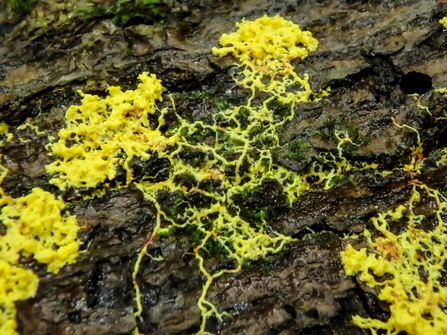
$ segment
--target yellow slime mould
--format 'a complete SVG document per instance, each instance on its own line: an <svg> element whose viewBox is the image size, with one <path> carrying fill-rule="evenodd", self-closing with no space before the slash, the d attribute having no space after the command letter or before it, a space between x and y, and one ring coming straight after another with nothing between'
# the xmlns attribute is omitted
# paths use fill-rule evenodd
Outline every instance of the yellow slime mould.
<svg viewBox="0 0 447 335"><path fill-rule="evenodd" d="M155 113L155 100L161 101L162 85L155 76L144 73L139 76L141 82L136 90L123 92L119 87L110 87L108 96L103 99L92 95L79 92L83 98L81 106L71 106L66 113L66 128L59 131L59 141L48 146L59 159L46 167L48 172L57 175L50 182L64 190L68 187L83 188L94 188L108 179L113 180L116 175L116 165L122 165L127 172L127 182L132 181L132 173L128 166L129 161L134 157L139 157L144 161L150 158L148 152L149 148L160 153L169 145L175 144L176 136L168 139L162 135L159 129L150 130L148 116Z"/></svg>
<svg viewBox="0 0 447 335"><path fill-rule="evenodd" d="M78 256L79 243L77 239L77 233L79 229L76 218L68 215L62 216L61 211L65 206L62 200L55 198L52 194L35 187L29 195L14 199L4 194L3 190L0 188L1 197L0 201L1 209L0 219L6 230L6 234L0 237L0 335L17 335L16 329L17 325L15 319L16 313L15 302L35 297L40 279L31 270L22 268L19 263L20 257L32 257L37 261L48 265L48 272L57 273L64 265L74 263ZM2 173L0 177L0 183L4 178L7 172L5 168L1 167Z"/></svg>
<svg viewBox="0 0 447 335"><path fill-rule="evenodd" d="M110 87L105 98L79 92L82 97L81 105L68 108L65 117L65 128L59 131L58 141L46 145L57 160L45 167L53 177L50 182L63 190L70 188L88 190L91 197L105 194L105 185L116 178L118 166L126 171L125 185L113 184L117 188L134 183L148 201L152 202L157 212L154 230L149 240L137 255L133 273L136 306L135 317L140 319L143 309L137 277L144 255L158 261L163 258L151 256L149 247L155 236L192 226L200 237L192 249L205 282L197 303L202 317L199 334L210 334L206 329L206 319L214 314L220 321L227 315L206 299L208 291L219 276L240 271L244 262L258 259L281 251L286 243L293 241L292 237L273 231L261 209L256 209L256 224L243 216L236 198L246 196L269 180L281 185L285 203L290 204L311 188L314 179L326 190L353 168L343 155L343 147L356 145L347 132L339 129L333 131L338 144L334 153L320 154L318 161L310 162L306 173L298 174L276 163L271 150L281 149L278 131L285 123L293 119L296 105L321 99L329 94L329 88L313 94L307 73L297 74L291 61L305 58L319 46L311 32L301 30L298 25L277 15L238 23L236 32L221 35L221 47L212 48L213 55L221 57L232 54L237 60L237 70L233 77L235 84L252 92L246 103L214 111L211 121L186 121L177 112L172 98L172 108L158 109L155 102L162 101L163 86L154 74L143 73L138 77L141 82L135 90L122 91L120 87ZM376 335L380 330L390 335L405 331L410 335L447 333L447 319L443 309L447 308L447 289L438 284L446 257L445 248L447 241L443 216L447 210L447 199L439 192L413 179L413 194L409 202L372 219L373 226L381 235L375 238L368 229L363 232L373 252L368 253L366 249L356 250L350 245L340 255L347 275L358 275L361 282L380 291L379 298L390 304L391 317L385 322L355 316L352 321L360 327L370 329ZM79 243L76 238L79 227L74 216L62 216L63 201L36 187L29 195L15 199L6 196L0 188L2 209L0 217L7 230L5 235L0 237L0 334L16 335L15 302L36 296L39 281L36 274L19 266L19 257L33 257L36 261L47 264L49 272L56 273L65 265L75 262L78 256ZM170 163L166 176L161 182L147 176L136 182L129 163L136 158L146 162L153 152ZM169 213L159 199L160 191L184 195L198 193L210 201L205 205L192 205L182 212ZM428 233L419 227L424 217L415 213L414 206L419 201L421 191L436 202L434 214L439 225ZM211 273L206 265L211 242L224 256L234 260L234 268ZM419 135L411 163L403 167L410 172L418 172L423 163L421 138L415 128L394 123L397 127L410 129ZM390 232L389 222L408 219L408 229L398 236ZM176 127L166 132L161 131L167 113L177 119ZM188 189L176 180L181 176L190 176L196 184ZM375 163L358 162L356 169L378 170ZM198 154L201 158L193 163L181 156L187 152ZM281 105L288 112L279 118L271 104ZM8 135L7 140L13 139L6 124L0 124L0 135ZM220 190L198 186L208 181L217 182ZM445 151L437 164L445 164L447 155ZM203 133L213 141L207 141L194 135ZM256 99L260 92L267 92L265 100ZM19 128L39 130L31 124ZM156 130L150 127L151 120L158 124ZM377 281L377 277L388 275L386 280ZM440 21L447 27L447 17ZM419 268L427 275L422 279ZM379 173L386 175L393 172L384 171ZM137 327L132 334L140 334ZM0 182L7 173L4 169Z"/></svg>
<svg viewBox="0 0 447 335"><path fill-rule="evenodd" d="M17 312L15 306L15 302L24 300L35 297L40 279L29 269L24 269L17 265L13 265L1 259L0 260L0 334L5 335L19 335L16 331L17 325L15 318Z"/></svg>
<svg viewBox="0 0 447 335"><path fill-rule="evenodd" d="M249 88L254 95L256 90L269 92L278 98L278 101L284 104L309 101L312 91L308 82L309 78L307 74L301 77L296 74L294 66L290 62L295 59L303 59L318 48L318 42L309 31L302 31L299 26L277 15L272 18L266 15L251 22L243 20L235 25L239 28L235 33L221 35L220 43L224 47L211 49L214 54L221 57L232 53L240 62L240 66L244 68L241 72L243 79L236 81L239 85ZM297 84L302 87L302 91L291 91L287 88ZM316 98L321 98L328 94L326 91L321 91Z"/></svg>
<svg viewBox="0 0 447 335"><path fill-rule="evenodd" d="M440 21L439 19L439 23L444 26L445 29L447 29L447 17L443 17Z"/></svg>
<svg viewBox="0 0 447 335"><path fill-rule="evenodd" d="M201 239L194 250L201 271L206 280L198 304L202 314L200 334L207 333L205 326L207 317L215 315L220 319L226 315L206 300L207 292L215 278L227 273L239 272L243 262L281 251L285 243L291 242L292 238L267 229L265 214L259 213L258 226L241 218L241 210L234 201L234 197L260 187L266 180L274 180L282 185L285 198L290 203L311 187L306 177L315 176L323 181L332 178L343 169L343 163L335 164L334 169L320 169L312 164L308 174L300 175L274 163L272 149L280 147L277 129L293 118L295 104L320 99L327 95L330 90L320 91L313 98L307 75L299 78L290 62L297 58L303 59L318 47L318 41L308 32L300 30L298 26L278 16L271 18L265 16L252 22L242 21L236 33L222 36L222 49L213 48L214 54L222 56L232 52L239 59L242 79L234 78L237 84L251 90L252 94L246 104L218 110L212 122L190 122L177 115L173 99L173 108L161 110L158 119L159 128L152 130L149 123L157 109L155 104L156 100L161 101L162 85L155 75L140 74L141 83L136 90L123 92L119 87L109 88L109 95L104 99L80 92L83 97L81 106L71 106L66 113L66 128L59 131L59 141L47 146L59 160L46 167L47 171L56 176L50 182L62 189L72 187L77 189L98 188L104 183L115 178L117 166L122 166L127 172L127 184L133 181L147 199L152 202L157 210L156 224L151 238L138 255L133 274L136 296L136 318L140 317L142 310L137 276L143 257L149 253L148 248L155 235L167 233L173 228L195 227ZM154 182L150 179L135 182L129 163L135 156L145 161L150 157L149 150L157 152L159 158L167 159L170 163L169 175L164 181ZM163 211L158 195L161 190L175 194L184 194L197 192L211 200L208 206L194 206L174 216ZM209 247L209 243L216 243L226 256L235 260L235 268L214 273L208 273L204 255ZM198 184L210 180L220 181L220 190L194 188L188 189L176 182L176 177L189 174ZM176 116L179 126L169 131L170 136L160 131L166 113ZM289 110L287 116L278 119L268 103L276 101L281 104L286 104ZM181 154L185 152L196 152L206 157L195 164L186 161ZM192 141L190 136L205 131L213 137L213 144L203 141ZM257 91L270 92L270 97L260 103L252 103ZM235 172L231 177L226 174L228 168ZM229 122L225 125L219 123L218 118ZM214 217L211 223L204 223L209 217ZM298 85L303 90L289 89ZM243 123L241 115L247 120Z"/></svg>
<svg viewBox="0 0 447 335"><path fill-rule="evenodd" d="M439 192L418 181L413 181L413 193L407 205L400 205L396 209L380 214L371 220L375 228L382 236L373 238L370 231L365 230L364 234L373 250L373 253L367 253L366 249L356 250L350 245L340 254L347 276L358 275L360 281L372 288L379 288L379 299L386 302L390 305L390 318L385 322L378 320L354 316L353 321L359 327L371 330L373 334L398 334L403 331L410 335L439 334L447 334L447 316L444 311L447 306L447 289L439 281L444 271L444 265L447 258L445 246L447 242L446 223L443 218L447 209L447 199ZM426 216L416 214L413 207L420 201L421 193L435 201L434 217L438 224L432 231L426 231L419 227ZM398 235L391 233L389 227L393 222L406 217L408 226L406 231ZM379 276L387 279L378 280Z"/></svg>

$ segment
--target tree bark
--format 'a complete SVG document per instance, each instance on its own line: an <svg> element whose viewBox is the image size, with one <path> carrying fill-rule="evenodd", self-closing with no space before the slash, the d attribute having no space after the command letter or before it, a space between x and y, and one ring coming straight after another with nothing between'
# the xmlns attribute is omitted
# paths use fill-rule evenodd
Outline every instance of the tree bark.
<svg viewBox="0 0 447 335"><path fill-rule="evenodd" d="M322 151L337 152L335 143L315 134L333 127L353 127L368 144L343 153L350 162L362 161L378 164L379 168L392 169L403 162L417 143L416 132L397 128L393 123L409 125L418 131L424 143L424 156L429 163L436 149L447 146L444 121L435 121L418 107L418 103L438 112L447 109L446 99L433 90L447 83L447 34L439 23L447 9L434 0L303 1L273 0L216 1L206 0L165 1L159 5L165 15L163 22L145 23L135 20L121 26L114 24L106 14L89 17L75 9L83 5L81 1L39 0L27 16L13 13L6 3L0 5L0 122L6 122L16 137L2 147L2 164L10 171L1 186L7 194L16 197L28 194L34 186L45 187L68 202L81 227L82 252L76 264L67 266L57 275L47 273L45 267L30 259L23 259L23 265L39 274L40 286L36 297L17 304L19 333L25 335L66 334L130 334L137 325L143 334L191 334L198 330L201 316L196 303L202 291L203 278L188 246L183 245L178 237L156 238L149 248L152 253L163 256L162 262L144 257L138 277L142 294L143 313L140 322L134 318L135 298L132 275L137 254L150 237L155 223L156 209L134 185L114 190L99 198L85 200L74 190L63 192L48 184L50 177L43 167L54 159L45 148L49 135L54 137L64 125L64 114L68 107L81 101L76 90L103 95L108 85L119 85L126 89L136 88L138 75L145 71L156 74L170 93L181 93L173 97L178 111L195 119L210 112L213 101L220 98L227 99L226 91L231 89L237 99L244 99L248 93L235 87L231 77L236 59L232 57L217 58L209 50L218 45L221 34L235 31L235 22L278 14L312 33L320 42L318 50L294 65L299 73L308 73L313 91L331 86L330 96L316 102L296 106L295 118L280 131L282 145L300 137L310 143L309 158ZM386 320L388 312L372 292L354 278L345 276L339 253L345 245L344 234L361 233L373 216L405 202L411 194L411 173L400 171L387 176L359 172L353 175L355 182L346 179L328 190L317 186L302 196L289 208L272 206L278 191L273 187L264 187L261 198L245 205L257 207L262 200L274 210L273 227L279 232L300 239L287 245L281 253L253 263L246 271L216 278L206 297L220 310L232 316L220 322L214 317L207 319L207 330L218 334L368 334L351 323L352 314ZM424 164L418 179L447 193L447 167ZM284 157L279 149L274 156L282 165L299 172L309 166ZM45 130L45 135L15 128L30 119ZM216 90L211 100L193 98L193 92ZM427 75L432 81L427 85L409 76L411 72ZM431 212L426 200L419 203L418 211L429 216ZM426 93L418 101L408 93Z"/></svg>

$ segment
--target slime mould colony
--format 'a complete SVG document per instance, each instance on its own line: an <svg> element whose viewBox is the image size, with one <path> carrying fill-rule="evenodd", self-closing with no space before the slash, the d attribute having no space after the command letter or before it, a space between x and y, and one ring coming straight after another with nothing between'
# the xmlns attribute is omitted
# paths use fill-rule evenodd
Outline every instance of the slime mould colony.
<svg viewBox="0 0 447 335"><path fill-rule="evenodd" d="M343 145L355 145L348 131L334 130L338 145L336 153L321 153L304 173L299 174L275 163L271 149L280 148L278 129L293 118L296 104L322 99L329 94L329 89L313 93L306 74L299 76L290 61L298 58L303 59L318 48L318 42L311 33L278 16L272 18L265 16L251 22L242 20L236 32L221 36L221 48L212 48L216 56L234 55L238 60L234 82L252 93L244 104L220 109L209 120L190 122L177 113L173 99L171 108L157 109L156 101L162 101L162 84L154 75L141 74L138 89L122 92L121 87L110 87L106 98L82 93L82 105L69 107L65 117L66 127L59 131L59 140L46 146L58 160L46 166L46 171L54 176L50 182L62 190L72 188L83 191L86 197L101 196L111 189L134 184L157 209L156 222L151 238L137 255L133 275L135 294L135 317L139 320L143 311L137 276L145 256L158 260L148 249L155 236L167 236L179 231L191 232L191 248L205 281L198 303L202 318L199 334L206 334L206 319L213 315L219 320L231 317L207 300L207 293L214 279L226 273L238 273L245 262L264 257L269 253L279 253L285 244L294 240L272 230L268 223L268 214L257 208L252 218L246 217L235 199L254 192L267 181L281 185L285 204L289 206L317 180L326 190L334 185L334 180L355 169L367 170L386 175L393 171L377 171L377 165L360 162L349 163L343 155ZM356 275L366 285L380 290L379 298L390 305L391 315L387 322L354 316L353 322L360 327L393 335L405 330L408 334L447 333L447 317L443 309L447 306L447 290L438 283L446 256L447 233L443 219L447 208L447 200L440 192L412 179L413 193L407 204L371 219L374 227L381 235L365 230L362 235L369 243L370 249L355 250L350 244L340 255L347 275ZM14 199L1 192L1 218L7 233L0 237L0 334L16 335L15 302L36 296L39 280L35 274L19 264L20 257L32 257L38 262L48 265L48 272L57 273L64 265L76 262L80 242L75 238L79 229L75 217L62 213L64 202L48 192L35 188L29 195ZM415 213L413 208L423 194L436 200L437 227L428 233L418 227L424 217ZM169 166L162 176L147 176L137 180L132 169L132 160L148 161L152 157L165 160ZM210 269L209 260L215 253L232 261L233 266L216 272ZM412 163L401 167L410 172L418 172L423 163L420 159L421 145L420 140L412 155ZM409 228L399 236L390 233L389 222L406 218ZM167 194L178 200L176 206L169 208L162 202ZM168 115L177 119L177 126L163 130ZM447 152L441 151L437 164L447 164ZM0 132L11 139L7 126L2 124ZM284 107L288 112L279 114L275 104ZM190 196L198 196L202 201L189 202ZM385 274L391 275L392 279L376 280ZM124 171L124 178L118 178L117 169ZM418 270L422 267L425 274L421 279ZM4 168L1 179L8 173ZM137 327L133 334L140 334Z"/></svg>

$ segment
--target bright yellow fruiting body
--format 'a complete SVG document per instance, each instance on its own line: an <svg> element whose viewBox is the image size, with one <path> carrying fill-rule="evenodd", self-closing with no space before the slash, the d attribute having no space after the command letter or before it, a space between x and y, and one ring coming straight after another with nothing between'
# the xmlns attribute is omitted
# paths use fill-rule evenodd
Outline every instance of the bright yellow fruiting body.
<svg viewBox="0 0 447 335"><path fill-rule="evenodd" d="M0 187L1 198L0 203L3 206L1 210L0 219L6 230L6 234L0 237L0 335L17 335L15 317L16 313L15 302L35 297L39 283L39 279L31 270L23 268L19 263L21 257L30 257L41 263L48 264L48 272L57 273L64 266L75 262L78 256L79 242L76 237L79 229L75 216L62 216L61 212L65 206L62 200L56 198L50 193L38 188L33 189L29 195L15 199L5 195ZM8 171L2 167L1 181Z"/></svg>
<svg viewBox="0 0 447 335"><path fill-rule="evenodd" d="M341 253L341 258L347 275L358 275L360 281L370 287L379 289L378 299L389 303L391 315L387 322L355 316L353 320L355 324L362 328L370 329L376 335L378 330L385 330L385 335L398 334L403 331L410 335L435 334L442 334L447 333L447 316L443 310L447 305L447 288L443 286L439 280L444 272L444 265L447 258L446 250L447 238L443 216L447 209L447 199L437 190L432 189L420 182L414 181L413 186L413 195L406 205L400 205L396 209L380 214L371 220L375 228L382 235L373 239L371 232L366 229L363 235L367 238L373 252L368 254L366 249L356 250L349 245L346 250ZM438 224L433 230L426 231L419 227L426 216L416 214L414 210L415 205L420 201L421 193L428 197L432 198L435 204L433 215ZM408 221L408 226L405 232L398 235L391 234L389 226L394 222L404 218ZM376 279L387 275L384 280Z"/></svg>
<svg viewBox="0 0 447 335"><path fill-rule="evenodd" d="M440 21L439 19L439 23L445 27L443 28L446 28L447 30L447 17L443 17Z"/></svg>
<svg viewBox="0 0 447 335"><path fill-rule="evenodd" d="M75 240L79 229L76 218L72 216L65 217L61 215L61 211L65 206L62 200L57 199L50 193L34 187L31 194L17 199L10 199L1 211L0 218L7 230L7 234L0 237L0 259L13 264L18 263L20 257L32 257L41 263L48 264L48 272L57 273L66 263L73 263L77 258L79 243Z"/></svg>
<svg viewBox="0 0 447 335"><path fill-rule="evenodd" d="M222 47L211 49L214 54L221 57L232 53L240 62L242 79L236 80L239 85L249 88L254 95L257 90L272 93L282 104L310 101L312 91L308 82L309 78L306 73L301 78L295 71L295 67L290 63L295 59L303 59L318 48L318 42L309 31L302 31L299 26L279 16L269 17L265 16L252 21L244 21L235 24L239 28L236 32L229 34L223 34L220 40ZM296 84L303 88L299 91L287 89Z"/></svg>
<svg viewBox="0 0 447 335"><path fill-rule="evenodd" d="M144 73L138 77L141 81L136 90L121 91L120 87L110 87L108 96L104 99L88 94L80 93L83 97L82 106L71 106L66 113L66 128L59 131L59 141L48 146L59 159L46 167L47 171L56 175L50 182L62 189L69 187L82 188L94 188L105 181L114 179L116 175L116 166L121 165L127 170L127 182L132 181L132 174L128 166L129 161L134 157L139 157L144 161L150 158L148 150L163 151L167 146L175 143L176 137L168 139L162 135L159 130L150 130L148 116L156 111L155 104L156 100L161 100L162 87L160 82L155 76Z"/></svg>
<svg viewBox="0 0 447 335"><path fill-rule="evenodd" d="M16 313L15 302L32 298L36 295L39 282L39 278L30 270L22 268L0 259L0 334L5 335L19 335L16 331L17 324L15 319Z"/></svg>

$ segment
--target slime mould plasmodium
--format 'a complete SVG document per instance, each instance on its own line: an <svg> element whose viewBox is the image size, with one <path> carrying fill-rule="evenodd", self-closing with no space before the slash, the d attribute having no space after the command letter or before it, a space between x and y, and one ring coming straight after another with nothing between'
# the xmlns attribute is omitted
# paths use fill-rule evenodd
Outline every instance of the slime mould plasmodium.
<svg viewBox="0 0 447 335"><path fill-rule="evenodd" d="M145 256L156 261L160 259L151 255L149 246L155 237L168 235L177 230L191 231L190 246L205 281L197 303L202 317L199 334L209 333L206 328L207 317L215 316L219 321L231 316L207 300L207 293L215 278L225 274L239 272L247 261L255 260L280 251L292 238L273 231L269 224L269 212L265 209L254 209L254 215L246 216L236 200L255 193L266 181L281 185L285 205L289 206L316 181L328 189L352 169L366 169L386 175L391 171L377 171L377 163L349 162L343 155L343 148L354 143L349 131L334 130L334 137L338 143L336 153L320 153L304 173L298 174L276 163L271 151L280 147L278 129L293 118L296 104L322 99L329 94L329 88L313 94L307 74L297 74L291 60L305 58L318 47L318 42L309 31L303 31L295 24L279 16L264 18L237 23L238 31L221 37L221 48L212 48L213 54L222 57L231 53L238 61L234 78L235 84L250 91L251 95L244 104L219 108L210 120L190 122L180 116L172 99L172 107L159 109L156 102L163 100L163 86L155 75L144 73L139 76L141 82L135 90L122 91L120 87L110 87L105 98L80 92L83 102L66 110L64 129L60 130L58 140L46 145L57 160L45 167L53 177L49 182L62 190L69 188L83 191L86 197L103 196L108 190L134 184L157 210L154 232L137 256L133 273L135 293L135 318L141 320L143 309L137 276ZM382 288L379 297L390 304L391 316L387 323L355 316L353 322L360 327L373 330L382 329L392 335L404 330L411 334L424 334L432 330L446 330L446 316L443 310L446 292L436 284L445 257L441 249L446 239L442 214L446 209L446 200L440 192L414 180L413 195L407 205L379 215L372 220L375 228L384 236L375 239L367 229L363 234L369 241L373 253L348 247L340 256L347 275L360 274L359 279L369 286ZM0 237L0 334L16 335L15 302L36 296L39 280L36 275L18 264L19 256L30 257L48 265L48 272L57 273L64 265L77 261L79 243L75 235L79 229L75 217L61 214L65 203L48 192L35 188L29 195L14 199L2 193L2 211L0 217L6 227L6 234ZM413 206L419 199L420 191L437 200L438 229L426 234L416 228L422 218L414 213ZM133 159L148 161L153 155L168 162L167 173L161 178L135 178L131 164ZM405 216L410 224L407 231L398 237L389 232L387 223ZM419 280L416 267L422 266L418 257L422 239L432 254L421 263L428 276L427 282ZM213 272L208 266L210 257L231 259L234 266ZM171 194L187 205L172 209L163 206L161 194ZM420 145L414 150L412 163L404 167L409 171L416 171L422 163L416 159ZM394 279L378 283L370 271L379 276L385 273L392 274ZM176 119L177 127L164 130L167 114ZM181 198L194 193L200 194L201 202L191 203ZM279 104L289 111L279 118L271 104ZM125 170L125 178L117 180L117 167ZM264 100L256 99L260 91L267 94ZM7 125L2 125L0 130L5 136L8 132ZM411 293L415 282L419 284L416 294ZM432 320L423 319L428 312ZM2 179L8 173L3 169ZM133 333L139 334L138 326Z"/></svg>
<svg viewBox="0 0 447 335"><path fill-rule="evenodd" d="M364 248L356 250L348 243L346 250L341 252L341 261L348 276L357 275L360 282L379 293L378 298L389 306L390 317L385 321L357 316L352 317L354 324L364 329L368 329L374 334L396 335L405 332L410 335L433 334L447 334L447 288L441 283L446 264L447 224L446 220L447 208L447 198L440 190L432 188L415 178L411 178L409 182L412 187L412 194L406 203L384 213L380 213L371 219L375 232L365 229L361 236L367 240L370 249ZM411 153L411 163L402 167L413 176L419 176L421 167L425 164L420 136L417 130L407 125L394 124L400 128L407 128L417 133L417 144ZM429 198L434 204L431 218L417 212L416 208L422 198ZM446 148L438 150L436 165L441 166L447 163ZM391 232L393 225L402 220L406 221L406 230L398 234ZM435 220L434 228L428 230L422 226L425 220ZM422 106L418 102L418 107L434 117L428 107ZM434 90L439 94L446 94L446 87ZM447 16L438 22L447 27ZM445 115L434 119L445 119ZM347 239L354 238L359 236L348 236Z"/></svg>

